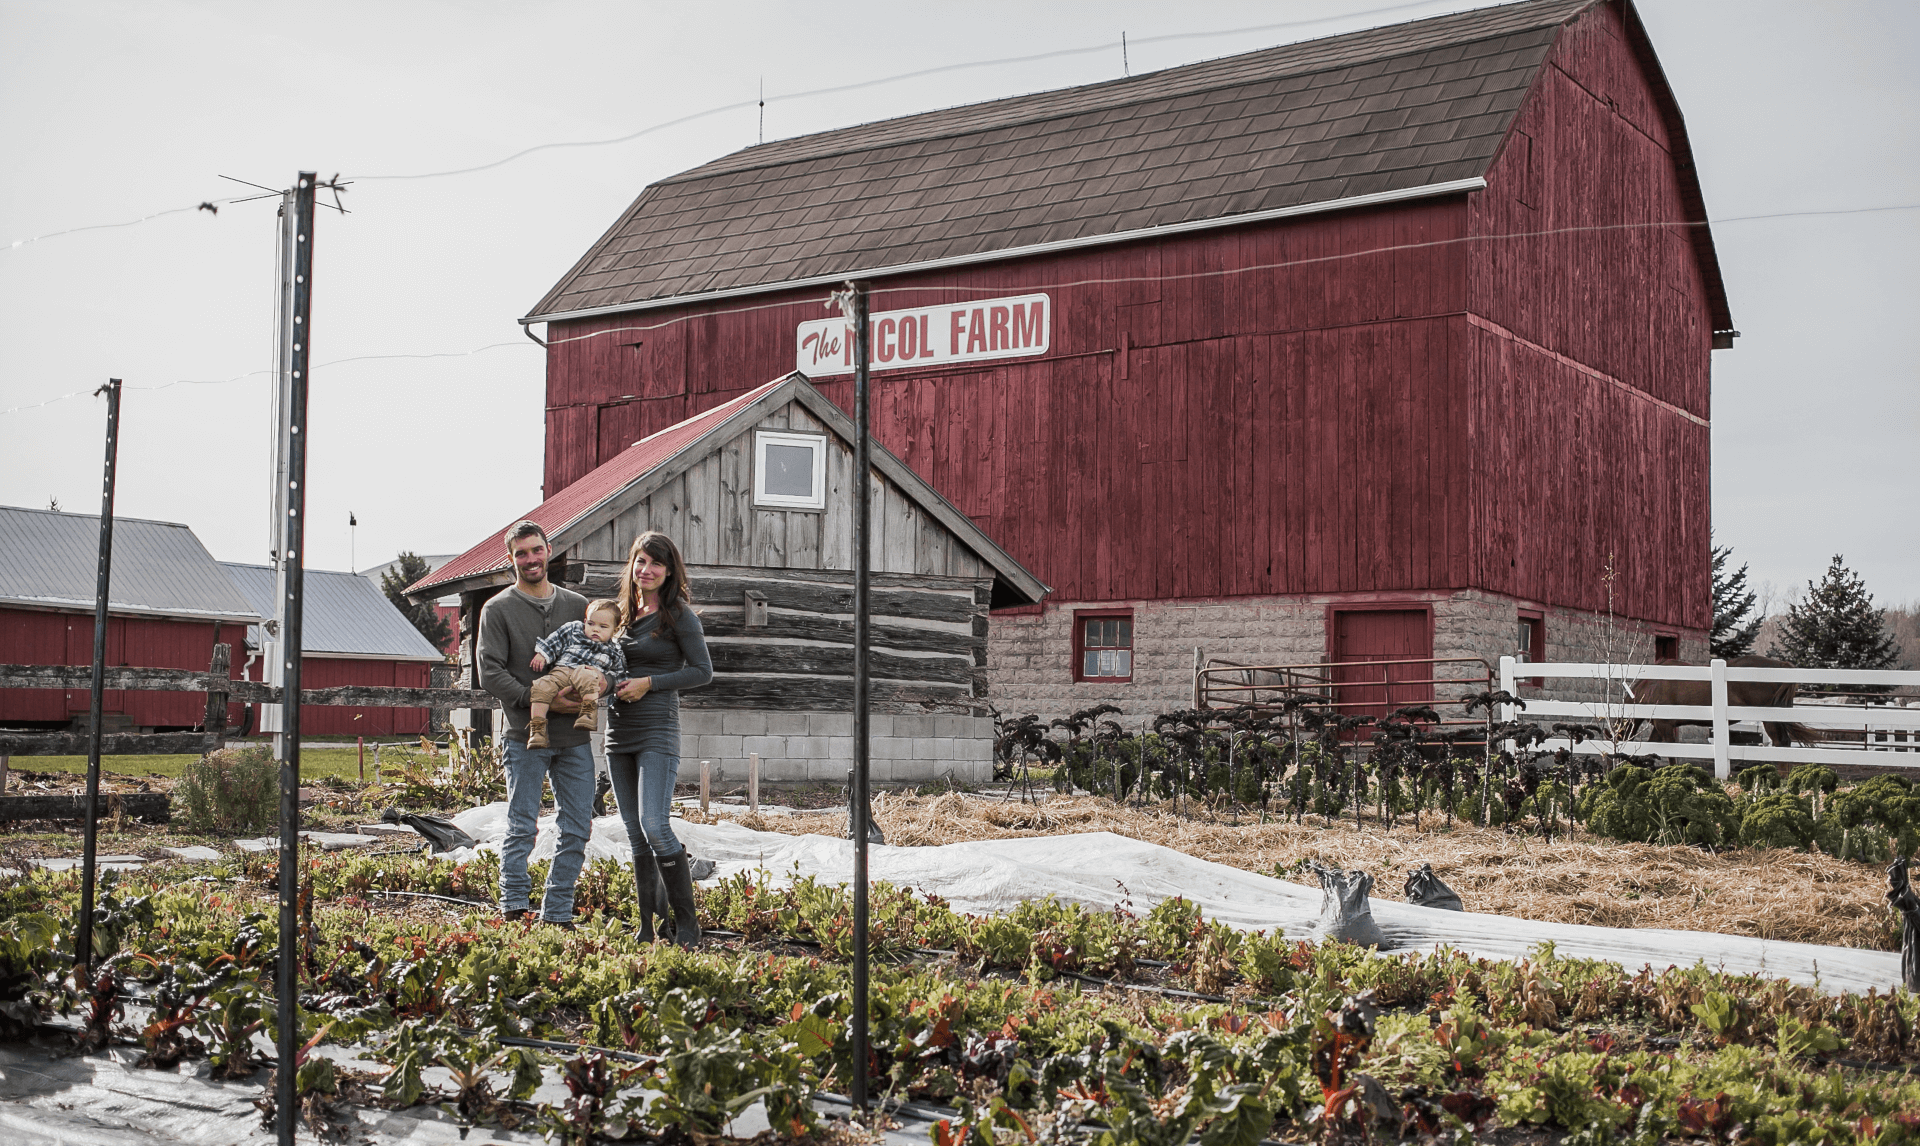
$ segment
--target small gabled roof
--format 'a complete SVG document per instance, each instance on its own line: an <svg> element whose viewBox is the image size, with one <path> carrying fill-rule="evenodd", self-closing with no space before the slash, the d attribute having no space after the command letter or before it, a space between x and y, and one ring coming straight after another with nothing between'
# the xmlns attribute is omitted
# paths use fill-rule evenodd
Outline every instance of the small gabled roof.
<svg viewBox="0 0 1920 1146"><path fill-rule="evenodd" d="M629 505L690 466L709 451L791 401L799 403L851 448L857 434L853 421L813 386L804 374L796 372L756 388L714 408L656 432L613 457L531 511L519 515L471 549L408 588L408 597L418 600L504 579L510 568L504 540L510 525L526 518L541 524L554 551L564 551L575 541L606 525ZM871 465L995 570L995 605L1039 603L1051 590L1004 551L995 541L870 435Z"/></svg>
<svg viewBox="0 0 1920 1146"><path fill-rule="evenodd" d="M261 616L185 524L115 516L113 524L109 613L209 621L258 622ZM0 564L0 604L92 613L96 603L100 530L99 516L0 505L0 534L12 558Z"/></svg>
<svg viewBox="0 0 1920 1146"><path fill-rule="evenodd" d="M370 580L356 573L308 569L303 574L302 654L312 656L440 662L445 659ZM225 562L220 565L263 617L275 612L276 572L271 566ZM261 648L260 625L249 626L248 646Z"/></svg>

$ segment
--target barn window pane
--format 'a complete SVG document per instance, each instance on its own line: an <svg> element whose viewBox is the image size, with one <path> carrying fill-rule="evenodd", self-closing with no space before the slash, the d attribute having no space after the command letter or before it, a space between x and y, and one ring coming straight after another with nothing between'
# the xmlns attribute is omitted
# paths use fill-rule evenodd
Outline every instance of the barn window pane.
<svg viewBox="0 0 1920 1146"><path fill-rule="evenodd" d="M1083 679L1106 678L1129 679L1132 672L1132 623L1129 617L1082 618L1079 625L1080 647L1078 674Z"/></svg>
<svg viewBox="0 0 1920 1146"><path fill-rule="evenodd" d="M814 450L810 447L769 443L765 449L766 463L765 492L782 496L809 497L813 496Z"/></svg>

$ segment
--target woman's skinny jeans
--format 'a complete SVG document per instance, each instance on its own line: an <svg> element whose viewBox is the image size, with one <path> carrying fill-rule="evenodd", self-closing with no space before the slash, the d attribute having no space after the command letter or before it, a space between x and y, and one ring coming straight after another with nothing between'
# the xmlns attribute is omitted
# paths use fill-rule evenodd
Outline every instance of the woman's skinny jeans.
<svg viewBox="0 0 1920 1146"><path fill-rule="evenodd" d="M618 810L635 854L640 854L643 844L658 858L672 857L684 848L670 827L669 815L679 763L678 756L663 752L650 751L638 753L607 753L609 775Z"/></svg>

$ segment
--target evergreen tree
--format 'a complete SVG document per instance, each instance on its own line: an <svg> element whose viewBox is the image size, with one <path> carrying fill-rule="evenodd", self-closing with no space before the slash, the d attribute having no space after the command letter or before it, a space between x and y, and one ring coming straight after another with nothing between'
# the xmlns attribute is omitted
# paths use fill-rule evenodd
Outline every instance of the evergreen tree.
<svg viewBox="0 0 1920 1146"><path fill-rule="evenodd" d="M437 613L435 603L431 600L417 604L410 602L405 595L406 588L432 571L425 559L411 552L401 552L394 567L381 575L381 589L387 597L407 618L410 623L438 650L444 652L453 635L447 619Z"/></svg>
<svg viewBox="0 0 1920 1146"><path fill-rule="evenodd" d="M1758 596L1747 588L1748 565L1744 564L1734 571L1727 572L1732 547L1712 547L1712 626L1710 634L1710 656L1728 660L1751 653L1762 618L1749 619Z"/></svg>
<svg viewBox="0 0 1920 1146"><path fill-rule="evenodd" d="M1825 577L1817 584L1810 581L1808 594L1802 603L1790 606L1770 654L1803 668L1879 670L1894 667L1898 646L1885 624L1883 611L1875 608L1861 578L1843 565L1843 555L1835 555Z"/></svg>

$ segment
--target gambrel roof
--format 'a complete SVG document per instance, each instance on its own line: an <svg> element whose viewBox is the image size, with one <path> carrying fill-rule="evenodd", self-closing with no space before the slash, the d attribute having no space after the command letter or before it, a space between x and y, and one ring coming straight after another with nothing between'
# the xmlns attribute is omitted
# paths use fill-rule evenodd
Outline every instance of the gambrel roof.
<svg viewBox="0 0 1920 1146"><path fill-rule="evenodd" d="M679 301L837 282L847 277L947 266L1479 188L1560 29L1602 0L1531 0L1265 49L1129 78L920 114L754 146L651 185L522 322L611 313ZM1662 101L1693 220L1705 218L1679 114L1631 4L1619 0L1632 40ZM1718 329L1730 323L1710 236L1695 227Z"/></svg>
<svg viewBox="0 0 1920 1146"><path fill-rule="evenodd" d="M791 402L799 403L851 449L857 435L853 421L797 372L762 385L720 405L650 435L605 462L529 512L517 515L493 534L408 588L409 598L417 600L513 580L504 540L508 529L523 518L533 520L545 529L552 550L559 554L614 519L622 511L768 415ZM982 530L876 440L869 438L872 467L963 544L994 572L994 607L1039 603L1050 589L1010 556Z"/></svg>

